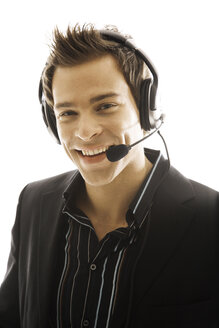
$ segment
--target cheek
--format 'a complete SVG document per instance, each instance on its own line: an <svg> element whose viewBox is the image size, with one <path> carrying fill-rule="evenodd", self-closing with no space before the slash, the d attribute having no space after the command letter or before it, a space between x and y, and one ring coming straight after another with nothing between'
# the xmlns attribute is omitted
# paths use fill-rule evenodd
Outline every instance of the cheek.
<svg viewBox="0 0 219 328"><path fill-rule="evenodd" d="M73 135L73 130L70 126L64 125L60 123L57 123L57 129L59 137L61 141L61 142L65 143L69 143L67 142L72 139Z"/></svg>
<svg viewBox="0 0 219 328"><path fill-rule="evenodd" d="M110 130L111 131L116 134L120 132L121 134L125 134L128 133L137 126L140 125L139 120L138 114L132 111L121 111L120 115L117 115L115 118L111 118L107 124L107 125Z"/></svg>
<svg viewBox="0 0 219 328"><path fill-rule="evenodd" d="M134 143L139 140L143 138L144 136L144 131L143 131L139 122L133 125L133 126L126 130L126 132L124 134L125 139L126 143L126 144L130 144Z"/></svg>

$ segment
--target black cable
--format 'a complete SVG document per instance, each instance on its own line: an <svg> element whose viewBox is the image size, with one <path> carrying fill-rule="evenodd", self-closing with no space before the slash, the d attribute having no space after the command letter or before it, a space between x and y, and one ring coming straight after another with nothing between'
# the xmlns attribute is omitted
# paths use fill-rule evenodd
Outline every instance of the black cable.
<svg viewBox="0 0 219 328"><path fill-rule="evenodd" d="M159 129L157 132L161 138L164 144L167 156L168 164L168 170L170 167L171 162L170 164L170 158L168 150L167 145L163 136L161 134Z"/></svg>

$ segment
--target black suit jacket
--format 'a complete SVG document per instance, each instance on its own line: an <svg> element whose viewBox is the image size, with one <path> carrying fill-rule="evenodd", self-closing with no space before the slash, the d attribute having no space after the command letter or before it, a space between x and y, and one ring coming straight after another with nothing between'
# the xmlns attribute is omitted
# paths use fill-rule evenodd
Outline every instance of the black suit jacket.
<svg viewBox="0 0 219 328"><path fill-rule="evenodd" d="M219 254L218 249L219 196L217 192L207 187L185 178L172 167L153 198L149 234L142 253L137 263L133 280L133 294L130 314L120 303L115 311L114 321L111 327L123 327L124 322L129 314L128 327L138 328L142 327L155 328L215 328L219 327L218 319L219 305L219 273L218 266ZM55 307L57 288L61 273L63 257L58 256L60 249L64 249L66 228L63 220L59 219L64 200L62 196L63 192L70 183L73 172L69 172L58 176L30 184L24 188L20 196L15 224L12 231L12 244L7 273L0 290L0 328L48 328L52 326L50 316Z"/></svg>

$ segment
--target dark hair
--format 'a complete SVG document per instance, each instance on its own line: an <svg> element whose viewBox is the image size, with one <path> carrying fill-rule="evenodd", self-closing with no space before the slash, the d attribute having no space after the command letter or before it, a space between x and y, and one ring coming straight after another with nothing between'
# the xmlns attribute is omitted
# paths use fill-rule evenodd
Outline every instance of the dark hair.
<svg viewBox="0 0 219 328"><path fill-rule="evenodd" d="M103 39L99 31L91 24L86 24L81 27L77 24L74 28L68 27L65 34L61 32L56 28L53 33L53 40L50 47L51 51L44 70L42 76L43 91L45 96L46 102L53 108L52 81L56 67L61 66L65 67L72 66L109 54L111 54L117 61L118 67L123 74L126 81L129 86L138 107L139 106L140 96L140 88L142 80L147 76L149 71L143 61L135 55L134 51L116 42ZM113 31L118 32L117 28L113 26Z"/></svg>

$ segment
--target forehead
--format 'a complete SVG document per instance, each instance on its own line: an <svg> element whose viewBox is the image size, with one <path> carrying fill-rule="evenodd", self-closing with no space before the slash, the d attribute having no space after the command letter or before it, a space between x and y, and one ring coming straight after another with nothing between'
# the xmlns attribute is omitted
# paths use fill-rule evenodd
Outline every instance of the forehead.
<svg viewBox="0 0 219 328"><path fill-rule="evenodd" d="M110 55L106 55L75 66L65 67L58 66L55 71L53 79L52 88L53 95L54 101L58 98L63 97L70 93L75 96L79 95L83 92L90 93L90 96L100 91L123 92L127 92L129 89L128 85L121 71L118 66L116 59Z"/></svg>

